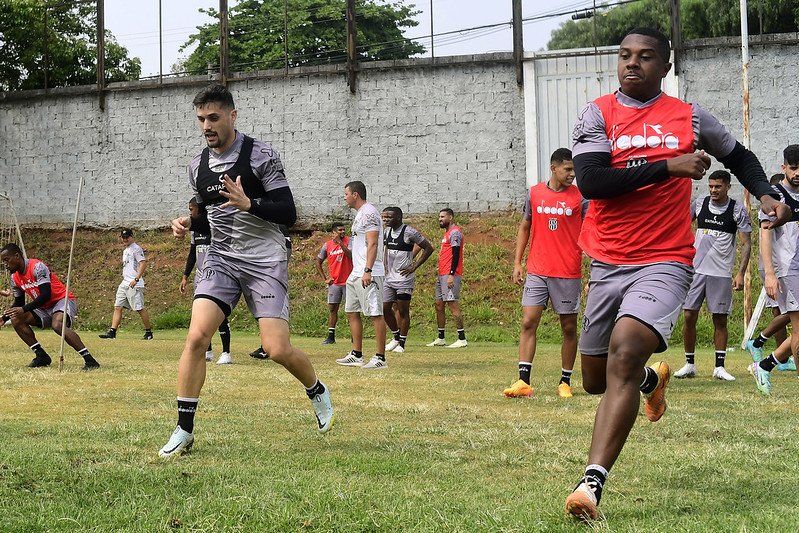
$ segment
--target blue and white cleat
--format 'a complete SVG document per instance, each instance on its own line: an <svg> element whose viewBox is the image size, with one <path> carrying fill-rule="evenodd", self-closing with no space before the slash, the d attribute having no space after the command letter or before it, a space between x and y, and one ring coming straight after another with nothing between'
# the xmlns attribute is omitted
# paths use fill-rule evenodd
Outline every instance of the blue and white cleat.
<svg viewBox="0 0 799 533"><path fill-rule="evenodd" d="M771 393L770 373L762 369L759 365L759 363L751 363L748 368L750 374L754 377L757 388L763 396L769 397Z"/></svg>
<svg viewBox="0 0 799 533"><path fill-rule="evenodd" d="M193 445L194 439L193 433L186 432L179 426L177 426L166 445L159 451L159 456L166 459L179 456L189 451Z"/></svg>
<svg viewBox="0 0 799 533"><path fill-rule="evenodd" d="M747 341L746 347L749 352L752 359L756 364L764 359L762 348L756 347L754 345L754 340Z"/></svg>

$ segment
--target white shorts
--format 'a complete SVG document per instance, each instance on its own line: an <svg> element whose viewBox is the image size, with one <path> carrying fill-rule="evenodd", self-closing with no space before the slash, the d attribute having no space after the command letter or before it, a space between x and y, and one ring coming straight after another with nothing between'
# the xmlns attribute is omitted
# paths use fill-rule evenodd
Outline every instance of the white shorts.
<svg viewBox="0 0 799 533"><path fill-rule="evenodd" d="M383 289L384 277L380 276L372 276L372 282L367 287L363 287L362 282L362 277L357 275L350 275L347 280L346 289L346 295L345 312L350 313L362 313L366 316L383 316Z"/></svg>
<svg viewBox="0 0 799 533"><path fill-rule="evenodd" d="M116 295L115 306L127 308L138 312L144 308L143 287L130 287L129 282L122 281L119 286Z"/></svg>

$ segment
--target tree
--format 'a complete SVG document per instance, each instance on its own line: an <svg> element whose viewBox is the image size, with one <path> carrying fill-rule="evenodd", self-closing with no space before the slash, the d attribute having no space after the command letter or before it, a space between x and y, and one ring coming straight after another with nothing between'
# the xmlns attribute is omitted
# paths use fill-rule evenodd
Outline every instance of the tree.
<svg viewBox="0 0 799 533"><path fill-rule="evenodd" d="M288 53L290 66L342 62L346 61L346 0L287 0ZM229 12L229 60L232 70L257 70L282 66L285 60L284 17L284 0L243 0ZM426 51L422 45L404 37L401 28L419 25L411 17L418 13L399 1L395 3L379 3L375 0L356 0L357 53L360 60L373 60L406 58ZM199 9L214 19L213 23L198 27L198 33L191 35L189 41L180 48L181 53L196 43L198 47L183 62L173 66L173 71L203 72L212 64L218 71L219 59L219 13L214 9Z"/></svg>
<svg viewBox="0 0 799 533"><path fill-rule="evenodd" d="M548 49L584 48L593 46L618 45L629 30L636 26L650 26L670 35L669 3L664 0L640 0L636 2L598 11L595 21L591 19L564 22L557 30L552 32L552 37L548 44ZM740 0L681 0L681 13L682 38L686 40L709 37L733 36L740 35ZM795 0L763 0L763 33L796 32L799 28L799 7ZM747 19L750 35L760 31L758 2L748 2ZM596 22L597 43L593 43L593 28Z"/></svg>
<svg viewBox="0 0 799 533"><path fill-rule="evenodd" d="M47 52L47 86L52 87L91 84L97 81L96 54L96 8L94 4L61 5L48 8L40 0L0 0L0 88L7 91L45 88L45 41ZM129 57L127 49L119 44L111 33L106 31L105 51L106 81L110 82L138 79L141 71L140 59ZM45 37L45 11L47 15L46 42Z"/></svg>

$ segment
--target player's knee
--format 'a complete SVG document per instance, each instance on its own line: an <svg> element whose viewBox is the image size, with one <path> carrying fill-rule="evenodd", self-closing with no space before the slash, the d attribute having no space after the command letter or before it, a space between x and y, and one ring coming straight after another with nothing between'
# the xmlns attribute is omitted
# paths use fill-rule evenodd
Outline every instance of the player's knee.
<svg viewBox="0 0 799 533"><path fill-rule="evenodd" d="M606 383L604 379L592 379L590 378L586 379L586 376L583 376L582 386L585 391L586 392L592 395L600 395L605 393L606 387Z"/></svg>

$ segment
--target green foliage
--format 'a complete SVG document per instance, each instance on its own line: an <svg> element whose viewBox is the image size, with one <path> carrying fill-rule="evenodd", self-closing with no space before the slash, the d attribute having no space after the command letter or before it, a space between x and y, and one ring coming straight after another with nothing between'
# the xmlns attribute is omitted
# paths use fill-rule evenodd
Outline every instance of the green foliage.
<svg viewBox="0 0 799 533"><path fill-rule="evenodd" d="M71 5L60 4L56 7L46 8L44 3L36 0L0 0L0 88L7 91L45 88L45 47L47 51L47 87L54 87L97 83L96 55L96 5L87 3ZM140 59L128 57L128 50L119 44L111 33L106 30L105 55L106 81L110 82L137 79L141 71ZM48 25L45 31L45 15Z"/></svg>
<svg viewBox="0 0 799 533"><path fill-rule="evenodd" d="M552 33L552 37L548 44L549 50L597 46L618 45L629 30L639 26L650 26L670 36L670 24L669 3L662 0L641 0L630 4L599 10L595 19L569 20ZM740 35L740 13L739 0L682 0L681 5L682 38L686 40L702 38ZM763 33L795 32L799 30L799 7L794 0L771 0L763 3ZM750 35L760 31L758 2L748 2L748 24ZM596 44L594 40L594 24L596 28Z"/></svg>
<svg viewBox="0 0 799 533"><path fill-rule="evenodd" d="M340 63L346 60L346 0L289 0L285 18L283 0L244 0L229 10L229 59L232 70L255 70L283 66L287 46L290 66L308 65L335 62ZM405 58L424 52L425 47L402 36L402 28L412 27L418 24L412 17L417 13L400 1L393 3L378 3L374 0L356 0L356 21L358 53L360 61ZM213 8L199 10L213 19L211 23L198 27L198 33L190 35L190 40L181 47L181 52L197 43L197 47L185 61L174 66L173 71L205 72L210 64L219 69L219 44L218 11ZM287 17L288 39L284 39Z"/></svg>

